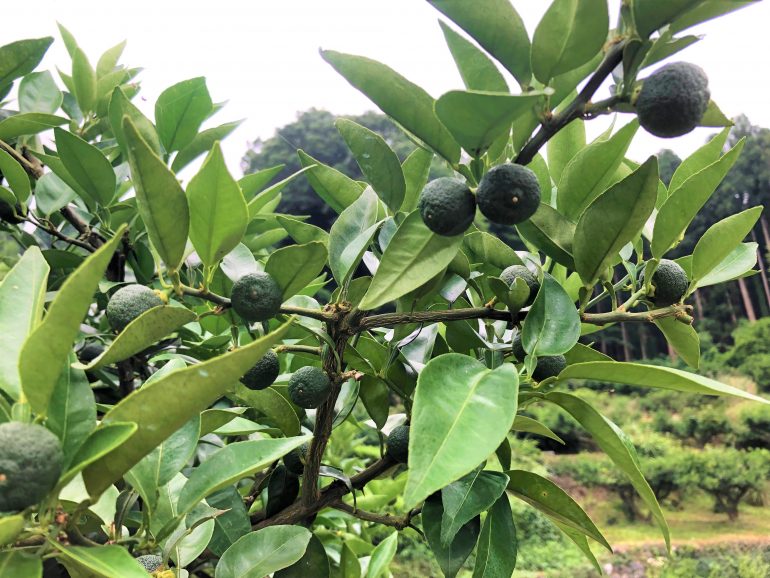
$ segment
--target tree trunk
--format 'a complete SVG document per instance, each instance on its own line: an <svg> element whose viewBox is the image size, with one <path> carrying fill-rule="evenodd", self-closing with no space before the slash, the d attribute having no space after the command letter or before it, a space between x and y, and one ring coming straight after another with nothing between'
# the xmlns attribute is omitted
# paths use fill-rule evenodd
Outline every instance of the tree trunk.
<svg viewBox="0 0 770 578"><path fill-rule="evenodd" d="M647 349L648 338L646 328L642 323L639 328L640 349L641 359L648 359L648 347Z"/></svg>
<svg viewBox="0 0 770 578"><path fill-rule="evenodd" d="M765 244L765 251L770 251L770 227L767 220L766 216L763 214L760 219L761 228Z"/></svg>
<svg viewBox="0 0 770 578"><path fill-rule="evenodd" d="M704 309L703 300L701 294L701 289L695 291L694 295L695 299L697 319L704 319Z"/></svg>
<svg viewBox="0 0 770 578"><path fill-rule="evenodd" d="M727 296L727 303L730 314L732 325L737 327L738 321L734 305L733 304L732 296L731 292L728 287L726 292Z"/></svg>
<svg viewBox="0 0 770 578"><path fill-rule="evenodd" d="M746 284L745 279L739 277L738 282L747 318L751 323L756 322L757 319L754 308L748 288Z"/></svg>
<svg viewBox="0 0 770 578"><path fill-rule="evenodd" d="M628 362L632 358L629 340L630 340L627 324L621 322L621 329L623 344L623 351L624 361Z"/></svg>

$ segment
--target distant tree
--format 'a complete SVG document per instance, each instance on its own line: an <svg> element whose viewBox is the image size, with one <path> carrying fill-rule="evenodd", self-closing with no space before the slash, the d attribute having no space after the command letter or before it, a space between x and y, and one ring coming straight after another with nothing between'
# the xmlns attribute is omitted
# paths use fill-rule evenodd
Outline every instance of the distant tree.
<svg viewBox="0 0 770 578"><path fill-rule="evenodd" d="M668 186L674 173L683 160L673 151L669 149L663 149L658 152L658 157L660 176L661 180Z"/></svg>
<svg viewBox="0 0 770 578"><path fill-rule="evenodd" d="M245 174L281 164L286 166L277 178L284 178L301 169L296 149L301 149L323 163L336 169L353 179L362 179L363 175L353 156L333 123L337 117L328 111L313 108L298 114L297 120L276 130L276 135L264 140L258 139L251 143L240 164ZM309 223L328 229L335 217L334 211L318 197L304 177L300 176L283 189L281 202L277 208L277 212L309 216ZM361 115L344 116L380 134L402 161L417 147L406 134L384 115L370 111ZM432 178L451 175L453 171L440 161L435 160L431 173Z"/></svg>

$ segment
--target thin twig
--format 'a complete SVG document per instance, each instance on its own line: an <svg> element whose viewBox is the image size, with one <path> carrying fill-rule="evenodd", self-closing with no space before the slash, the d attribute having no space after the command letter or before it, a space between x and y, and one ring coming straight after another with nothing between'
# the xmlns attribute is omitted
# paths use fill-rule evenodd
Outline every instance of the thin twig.
<svg viewBox="0 0 770 578"><path fill-rule="evenodd" d="M675 317L687 323L691 321L690 313L693 309L691 305L673 305L668 307L638 312L614 311L606 313L581 313L581 320L585 323L596 325L605 325L613 323L621 323L625 322L638 323L650 323L662 318Z"/></svg>
<svg viewBox="0 0 770 578"><path fill-rule="evenodd" d="M29 176L36 180L42 177L44 173L41 168L29 162L26 158L16 151L16 149L4 141L0 139L0 148L14 158L24 169Z"/></svg>
<svg viewBox="0 0 770 578"><path fill-rule="evenodd" d="M450 321L488 318L489 319L511 321L513 316L506 310L501 310L484 307L433 311L421 311L397 313L389 313L369 316L360 320L354 328L358 331L364 331L379 327L388 327L408 323L426 323L440 321Z"/></svg>
<svg viewBox="0 0 770 578"><path fill-rule="evenodd" d="M404 529L410 525L412 518L419 514L421 510L417 509L411 511L403 516L393 516L389 514L380 514L357 509L340 500L330 504L333 508L347 513L361 520L385 525L393 527L400 531Z"/></svg>

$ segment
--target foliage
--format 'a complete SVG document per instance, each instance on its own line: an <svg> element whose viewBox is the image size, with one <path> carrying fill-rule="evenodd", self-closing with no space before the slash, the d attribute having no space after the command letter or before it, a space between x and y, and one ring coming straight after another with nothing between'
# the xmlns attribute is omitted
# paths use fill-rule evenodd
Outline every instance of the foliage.
<svg viewBox="0 0 770 578"><path fill-rule="evenodd" d="M0 90L4 111L0 126L0 201L13 209L1 224L23 251L0 285L0 421L30 423L49 429L62 446L63 472L37 504L0 516L2 568L14 575L40 575L44 559L63 565L72 576L147 576L137 557L160 556L166 576L292 576L312 567L316 575L385 576L404 536L424 535L442 573L453 577L465 565L479 578L512 574L518 545L538 538L516 529L512 503L536 510L597 567L589 539L610 551L606 538L576 501L530 462L531 443L509 435L513 430L559 443L562 423L576 446L587 440L613 464L597 474L653 518L670 548L669 529L656 495L672 491L667 469L644 466L669 457L664 443L638 451L624 431L603 413L605 404L573 392L584 381L768 403L754 394L680 367L616 361L578 340L609 325L654 324L687 363L697 369L700 353L690 305L682 302L696 290L750 274L755 263L742 242L759 218L760 207L747 208L710 226L679 264L687 275L686 295L658 307L650 301L650 280L735 162L744 144L689 156L664 186L656 157L639 164L625 156L639 125L636 119L587 144L582 122L604 113L635 113L634 100L647 66L685 46L671 35L721 11L701 3L674 4L663 13L643 3L624 5L618 28L611 31L606 1L554 0L530 38L514 8L506 0L453 1L432 3L488 52L452 30L445 35L466 87L435 98L384 64L359 56L324 50L320 56L395 121L366 127L348 118L335 123L343 139L321 145L360 167L360 173L300 150L292 173L276 183L281 168L267 167L237 180L228 170L219 143L238 123L209 124L217 111L202 77L176 83L159 94L151 120L134 104L139 70L119 64L124 43L105 51L94 66L67 29L59 29L73 67L57 76L34 71L53 39L26 40L0 47ZM474 218L449 237L431 232L417 207L435 162L475 194L499 165L527 190L493 188L487 217L511 222L527 248L518 253ZM732 497L724 504L730 516L764 473L764 451L724 455L747 474L730 480L704 473L691 483ZM279 205L301 172L325 207L304 205L318 220L280 213ZM269 388L251 389L240 382L271 350L279 359L279 375ZM148 297L112 327L105 311L129 284ZM500 278L513 265L527 267L538 284ZM526 201L526 217L503 218L493 210ZM397 464L384 442L392 435L408 443ZM730 124L711 103L700 124ZM617 70L608 100L595 100L598 88ZM200 156L204 160L188 181L176 174ZM493 58L510 73L522 90L513 94ZM513 337L521 336L520 363L510 358ZM418 144L406 157L400 146L408 137Z"/></svg>
<svg viewBox="0 0 770 578"><path fill-rule="evenodd" d="M763 318L754 323L745 323L741 325L734 331L733 336L735 344L728 357L728 363L742 372L752 377L759 385L763 389L770 387L770 318Z"/></svg>

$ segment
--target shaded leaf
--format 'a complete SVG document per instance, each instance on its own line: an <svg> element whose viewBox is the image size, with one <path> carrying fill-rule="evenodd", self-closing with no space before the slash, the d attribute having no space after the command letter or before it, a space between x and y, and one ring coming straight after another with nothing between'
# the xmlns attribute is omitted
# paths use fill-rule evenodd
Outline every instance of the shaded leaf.
<svg viewBox="0 0 770 578"><path fill-rule="evenodd" d="M215 578L262 578L274 572L290 566L298 561L304 554L312 535L308 530L300 526L277 525L267 527L249 534L241 538L222 555L216 567Z"/></svg>
<svg viewBox="0 0 770 578"><path fill-rule="evenodd" d="M577 343L580 334L580 319L573 300L552 276L545 274L538 294L524 321L522 332L522 344L526 352L535 356L559 355L568 351Z"/></svg>

